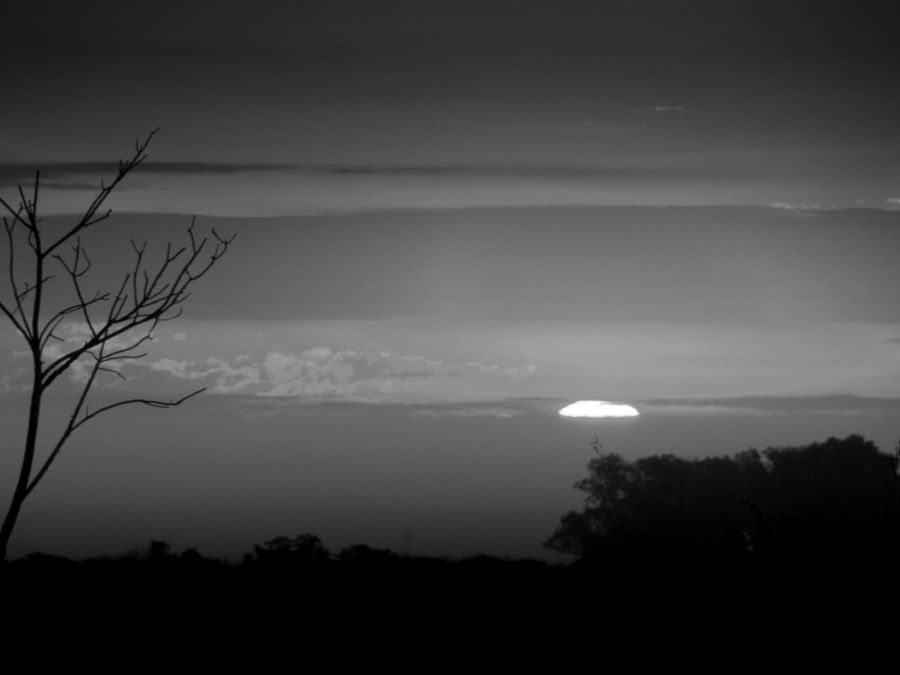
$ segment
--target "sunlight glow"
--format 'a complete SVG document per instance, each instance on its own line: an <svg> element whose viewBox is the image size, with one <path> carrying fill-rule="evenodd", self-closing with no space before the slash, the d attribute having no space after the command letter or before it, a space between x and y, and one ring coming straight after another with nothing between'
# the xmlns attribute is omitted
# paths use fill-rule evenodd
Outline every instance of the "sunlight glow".
<svg viewBox="0 0 900 675"><path fill-rule="evenodd" d="M563 416L570 417L611 418L632 417L636 417L640 413L633 407L626 404L603 401L591 400L581 400L568 405L560 410L559 414Z"/></svg>

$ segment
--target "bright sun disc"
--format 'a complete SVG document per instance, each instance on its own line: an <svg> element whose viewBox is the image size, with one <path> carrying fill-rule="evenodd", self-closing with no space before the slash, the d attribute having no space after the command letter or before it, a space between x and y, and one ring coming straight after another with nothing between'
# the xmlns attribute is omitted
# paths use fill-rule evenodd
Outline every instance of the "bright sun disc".
<svg viewBox="0 0 900 675"><path fill-rule="evenodd" d="M634 417L638 416L639 412L633 407L626 404L603 401L591 400L582 400L569 404L560 410L559 414L563 416L570 417L611 418Z"/></svg>

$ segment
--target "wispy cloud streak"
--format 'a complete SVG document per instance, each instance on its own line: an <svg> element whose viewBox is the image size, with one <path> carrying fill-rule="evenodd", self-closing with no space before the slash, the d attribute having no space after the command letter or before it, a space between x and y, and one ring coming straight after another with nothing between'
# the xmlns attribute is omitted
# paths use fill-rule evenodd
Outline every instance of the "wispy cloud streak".
<svg viewBox="0 0 900 675"><path fill-rule="evenodd" d="M298 353L270 352L261 358L239 357L231 360L215 357L200 361L163 358L148 364L149 371L167 374L176 379L191 380L204 384L213 394L246 394L269 397L294 397L302 399L389 402L432 400L457 401L480 396L484 385L497 380L519 380L535 373L535 366L500 366L473 362L451 363L418 356L395 355L386 352L338 350L320 347Z"/></svg>
<svg viewBox="0 0 900 675"><path fill-rule="evenodd" d="M13 185L32 182L37 170L41 171L42 178L51 179L43 182L45 187L56 187L62 189L73 189L96 190L98 185L81 181L64 181L64 177L115 175L116 164L111 162L65 162L61 163L0 164L0 185ZM188 175L227 175L256 172L268 172L288 169L287 165L259 164L227 164L196 162L154 162L148 161L141 164L139 174L183 176Z"/></svg>
<svg viewBox="0 0 900 675"><path fill-rule="evenodd" d="M765 415L808 414L813 415L836 414L871 414L889 412L900 413L900 399L892 398L866 397L847 395L832 395L828 396L796 396L712 398L705 399L683 398L648 399L641 402L648 413L700 415L716 414L739 415Z"/></svg>

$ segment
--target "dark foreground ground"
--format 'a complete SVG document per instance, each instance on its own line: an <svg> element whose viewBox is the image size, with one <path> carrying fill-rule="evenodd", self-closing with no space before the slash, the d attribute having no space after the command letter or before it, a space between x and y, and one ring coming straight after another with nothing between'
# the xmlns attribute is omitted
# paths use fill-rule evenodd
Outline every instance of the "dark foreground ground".
<svg viewBox="0 0 900 675"><path fill-rule="evenodd" d="M792 549L767 555L711 556L678 553L617 555L587 554L569 564L551 564L535 560L498 558L484 555L455 559L408 556L359 545L333 556L323 549L308 551L263 551L259 547L239 564L204 557L192 549L179 553L170 552L163 542L152 542L144 553L77 561L38 552L0 565L0 581L6 601L41 594L78 597L79 602L138 603L152 611L166 604L203 611L216 606L240 608L290 605L321 609L365 606L387 610L400 605L429 607L463 605L473 608L528 606L544 608L589 603L601 597L603 606L626 607L642 601L667 599L673 602L717 601L753 604L763 598L828 596L834 603L843 598L882 598L889 606L900 597L900 546L890 544L842 551Z"/></svg>
<svg viewBox="0 0 900 675"><path fill-rule="evenodd" d="M74 561L36 554L0 566L0 609L7 620L6 646L37 638L36 658L62 654L67 663L107 663L118 670L138 664L160 668L218 668L314 670L383 666L416 672L530 669L537 667L554 672L575 669L709 667L721 672L751 665L808 668L821 662L857 670L880 653L893 651L900 594L900 564L893 553L838 556L792 552L783 556L699 558L694 556L586 558L567 566L480 556L459 560L408 557L360 546L330 557L305 558L297 552L255 553L238 565L207 559L192 551L175 554L155 543L141 556Z"/></svg>
<svg viewBox="0 0 900 675"><path fill-rule="evenodd" d="M246 670L342 670L348 665L422 671L540 668L554 672L589 667L591 671L708 666L722 673L746 668L863 671L886 657L893 661L900 601L900 451L889 457L855 435L805 447L743 453L733 458L680 459L666 455L631 461L606 453L591 460L588 478L576 486L588 494L583 511L565 514L546 546L574 553L570 565L477 556L457 560L410 556L360 545L332 553L312 534L276 538L255 546L239 564L208 558L192 549L176 552L159 540L129 555L75 561L38 553L0 564L0 648L44 662L47 654L63 654L69 667L106 660L117 671L143 664L172 669L188 652L203 671L242 664ZM37 647L25 649L20 640L38 638ZM124 647L125 660L109 656Z"/></svg>

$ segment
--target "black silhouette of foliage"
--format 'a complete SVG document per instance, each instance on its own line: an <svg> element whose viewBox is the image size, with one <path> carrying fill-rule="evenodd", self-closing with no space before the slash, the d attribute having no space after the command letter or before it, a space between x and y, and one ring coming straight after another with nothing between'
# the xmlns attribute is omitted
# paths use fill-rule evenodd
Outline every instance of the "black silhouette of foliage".
<svg viewBox="0 0 900 675"><path fill-rule="evenodd" d="M398 555L388 549L376 549L364 544L357 544L346 548L340 551L337 557L337 561L345 566L356 567L380 568L396 562Z"/></svg>
<svg viewBox="0 0 900 675"><path fill-rule="evenodd" d="M26 344L30 362L30 397L22 459L10 504L0 530L0 561L6 558L7 546L24 502L41 481L73 433L94 418L122 406L137 404L160 408L175 407L204 390L200 389L175 400L128 398L90 409L87 396L103 374L124 378L119 369L122 363L147 355L140 350L151 338L158 324L178 317L194 282L203 277L224 254L234 238L223 238L213 230L211 237L196 237L193 220L187 232L188 240L182 247L169 243L157 265L151 265L147 242L132 242L132 261L118 283L104 290L92 290L88 284L93 262L81 237L111 216L111 211L101 209L112 191L147 158L145 152L155 132L136 144L132 158L120 161L111 183L101 182L98 192L81 217L61 232L47 225L39 215L40 171L29 191L19 186L17 207L0 198L0 205L6 212L3 221L6 236L8 289L0 297L0 309ZM55 442L42 455L37 451L43 403L52 386L76 366L84 366L85 375L69 416ZM77 321L82 339L73 342L64 330Z"/></svg>
<svg viewBox="0 0 900 675"><path fill-rule="evenodd" d="M666 454L631 460L603 452L588 462L588 476L574 485L586 494L584 509L564 514L555 532L543 545L557 551L591 558L666 555L710 556L785 553L835 555L837 551L871 552L896 546L898 519L896 471L890 457L879 452L873 443L855 435L842 440L833 438L807 446L744 451L733 457L686 459Z"/></svg>
<svg viewBox="0 0 900 675"><path fill-rule="evenodd" d="M257 544L254 548L258 562L262 564L275 565L320 565L329 562L330 554L318 536L311 534L301 534L294 537L280 536L266 542L261 546Z"/></svg>

